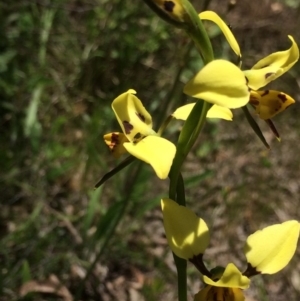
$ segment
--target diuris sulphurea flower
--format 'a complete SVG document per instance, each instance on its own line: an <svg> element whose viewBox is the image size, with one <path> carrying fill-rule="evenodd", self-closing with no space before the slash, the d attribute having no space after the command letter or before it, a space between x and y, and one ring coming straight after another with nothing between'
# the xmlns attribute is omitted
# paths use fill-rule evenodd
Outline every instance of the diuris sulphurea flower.
<svg viewBox="0 0 300 301"><path fill-rule="evenodd" d="M250 284L250 277L260 274L274 274L281 270L289 263L295 252L298 240L300 226L298 221L292 220L266 227L256 232L248 237L244 246L243 251L247 261L247 267L243 273L233 263L229 263L226 268L218 267L208 271L203 261L203 256L209 244L210 236L208 228L204 220L196 216L190 209L179 205L171 199L161 199L164 226L168 243L173 252L179 257L189 261L202 273L205 287L196 294L194 298L195 301L244 301L243 290L248 288Z"/></svg>
<svg viewBox="0 0 300 301"><path fill-rule="evenodd" d="M286 50L273 53L260 60L249 70L243 71L246 78L248 86L250 89L250 94L249 103L255 107L257 115L264 120L269 120L295 102L293 98L285 93L280 91L270 90L258 90L282 75L290 69L299 59L299 50L297 44L292 36L288 36L292 44L290 48ZM242 55L238 44L228 25L214 12L210 11L206 11L199 14L200 20L208 20L213 22L220 28L232 49L238 56L241 60Z"/></svg>
<svg viewBox="0 0 300 301"><path fill-rule="evenodd" d="M230 109L239 108L247 104L250 96L249 90L246 79L242 71L238 67L226 60L214 60L202 68L186 85L184 89L185 93L213 104L207 114L207 118L221 118L227 120L232 120L232 114ZM178 119L186 120L194 105L194 103L179 107L172 115L174 117Z"/></svg>
<svg viewBox="0 0 300 301"><path fill-rule="evenodd" d="M123 133L115 132L104 135L104 140L109 147L116 158L120 157L124 153L128 152L135 157L151 165L159 178L164 180L168 176L176 150L176 148L174 144L166 139L159 136L152 128L152 118L139 99L135 96L136 92L131 89L126 92L118 96L112 103L112 107L119 124L122 129Z"/></svg>

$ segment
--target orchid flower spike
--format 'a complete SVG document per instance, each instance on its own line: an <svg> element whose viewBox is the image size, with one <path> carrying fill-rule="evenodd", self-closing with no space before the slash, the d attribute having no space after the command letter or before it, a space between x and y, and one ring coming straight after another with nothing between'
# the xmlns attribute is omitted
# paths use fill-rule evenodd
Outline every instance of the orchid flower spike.
<svg viewBox="0 0 300 301"><path fill-rule="evenodd" d="M162 207L164 226L168 243L174 253L179 257L188 260L196 266L199 271L203 274L203 280L205 287L196 294L194 300L197 301L210 301L214 300L235 301L244 301L244 296L242 290L247 289L250 284L250 277L260 274L273 274L278 272L284 268L289 262L293 256L296 250L299 234L300 226L298 221L292 220L270 226L256 232L248 237L243 250L247 261L247 269L242 273L233 263L229 263L226 268L218 267L208 271L202 259L205 251L208 246L210 237L208 228L205 222L189 209L179 205L171 199L162 199L161 203Z"/></svg>
<svg viewBox="0 0 300 301"><path fill-rule="evenodd" d="M176 150L176 148L174 144L166 139L159 136L152 128L152 118L139 99L135 96L136 92L131 89L126 92L118 96L112 103L112 108L120 126L121 126L123 133L115 132L104 135L105 142L109 147L116 158L120 157L123 153L127 152L139 159L151 165L159 178L163 179L167 178L169 173Z"/></svg>

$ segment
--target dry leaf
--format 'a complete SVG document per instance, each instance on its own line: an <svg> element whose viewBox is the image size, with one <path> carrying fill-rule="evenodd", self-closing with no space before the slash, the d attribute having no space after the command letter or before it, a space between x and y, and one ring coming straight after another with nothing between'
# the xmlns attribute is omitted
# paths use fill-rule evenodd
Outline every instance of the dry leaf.
<svg viewBox="0 0 300 301"><path fill-rule="evenodd" d="M60 283L59 279L54 275L53 274L45 281L37 281L33 280L29 281L22 285L20 289L20 293L21 297L23 297L29 293L35 292L36 293L41 293L52 294L56 295L60 297L65 301L73 301L73 298L68 289Z"/></svg>

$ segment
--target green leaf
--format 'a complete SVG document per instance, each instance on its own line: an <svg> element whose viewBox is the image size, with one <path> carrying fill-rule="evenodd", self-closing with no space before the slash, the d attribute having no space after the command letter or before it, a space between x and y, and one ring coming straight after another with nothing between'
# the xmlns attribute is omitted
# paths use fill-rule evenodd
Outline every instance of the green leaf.
<svg viewBox="0 0 300 301"><path fill-rule="evenodd" d="M131 164L136 158L132 156L130 156L126 158L120 163L112 170L104 175L95 185L95 189L99 188L101 185L105 183L105 182L116 174L127 166Z"/></svg>
<svg viewBox="0 0 300 301"><path fill-rule="evenodd" d="M245 107L242 107L244 113L246 117L248 122L254 131L266 147L266 148L270 149L270 146L269 146L258 125L250 113L247 107L248 106L243 106Z"/></svg>

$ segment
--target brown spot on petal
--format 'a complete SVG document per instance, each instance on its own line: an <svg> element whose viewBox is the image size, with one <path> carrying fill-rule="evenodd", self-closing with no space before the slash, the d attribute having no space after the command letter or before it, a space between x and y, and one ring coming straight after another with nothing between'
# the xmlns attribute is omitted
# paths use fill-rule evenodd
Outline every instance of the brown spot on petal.
<svg viewBox="0 0 300 301"><path fill-rule="evenodd" d="M140 113L136 112L136 114L139 118L141 121L145 122L145 117Z"/></svg>
<svg viewBox="0 0 300 301"><path fill-rule="evenodd" d="M164 9L169 12L172 13L175 6L175 3L172 1L164 1Z"/></svg>
<svg viewBox="0 0 300 301"><path fill-rule="evenodd" d="M137 135L136 133L133 139L133 143L136 143L140 141L143 137L141 133L137 133Z"/></svg>
<svg viewBox="0 0 300 301"><path fill-rule="evenodd" d="M119 144L119 134L117 133L112 133L111 140L111 145L114 146L118 144Z"/></svg>
<svg viewBox="0 0 300 301"><path fill-rule="evenodd" d="M265 96L269 94L269 90L265 90L263 94L261 94L262 97Z"/></svg>
<svg viewBox="0 0 300 301"><path fill-rule="evenodd" d="M283 103L287 101L287 98L285 94L284 93L280 93L277 95L278 97Z"/></svg>
<svg viewBox="0 0 300 301"><path fill-rule="evenodd" d="M113 152L116 147L116 146L120 144L119 137L119 133L112 133L110 139L110 141L105 139L105 143L108 145L109 149Z"/></svg>
<svg viewBox="0 0 300 301"><path fill-rule="evenodd" d="M275 73L271 72L270 73L266 73L265 75L265 79L266 79Z"/></svg>
<svg viewBox="0 0 300 301"><path fill-rule="evenodd" d="M127 121L123 121L123 124L125 131L126 134L130 134L131 130L133 129L133 125L132 125Z"/></svg>
<svg viewBox="0 0 300 301"><path fill-rule="evenodd" d="M249 103L255 106L258 105L259 105L259 100L253 96L250 96L250 98Z"/></svg>

